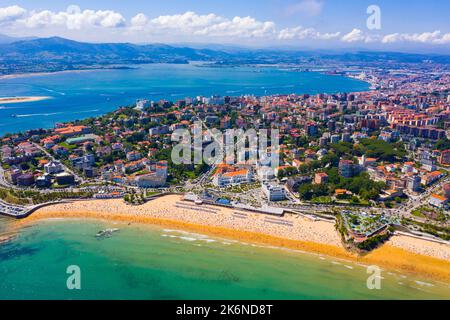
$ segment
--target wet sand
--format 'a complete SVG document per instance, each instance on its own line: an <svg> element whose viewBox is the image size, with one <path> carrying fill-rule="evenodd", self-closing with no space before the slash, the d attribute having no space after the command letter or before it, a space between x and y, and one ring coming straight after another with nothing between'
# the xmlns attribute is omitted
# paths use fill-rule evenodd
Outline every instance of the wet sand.
<svg viewBox="0 0 450 320"><path fill-rule="evenodd" d="M35 102L50 99L50 97L46 96L34 96L32 97L0 97L0 104L9 104L18 103Z"/></svg>

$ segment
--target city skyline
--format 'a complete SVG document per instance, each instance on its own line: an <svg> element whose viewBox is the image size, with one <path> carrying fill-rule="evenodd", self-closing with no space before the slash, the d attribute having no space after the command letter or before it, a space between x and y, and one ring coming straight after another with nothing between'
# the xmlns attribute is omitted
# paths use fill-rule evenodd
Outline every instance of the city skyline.
<svg viewBox="0 0 450 320"><path fill-rule="evenodd" d="M331 0L267 1L261 4L251 0L244 4L233 1L226 2L212 1L170 1L164 4L130 2L126 6L118 2L108 3L104 1L98 1L94 4L81 0L76 2L60 1L57 6L47 1L40 1L38 6L34 1L0 1L0 19L1 33L9 36L22 37L45 37L58 36L80 41L93 42L174 43L193 44L219 44L256 47L278 47L312 49L364 49L446 53L450 52L450 29L445 19L450 5L439 1L429 1L425 4L419 1L397 1L393 3L386 1L347 1L344 5ZM379 23L378 27L370 27L366 21L372 17L371 22ZM376 8L380 8L380 15L374 16Z"/></svg>

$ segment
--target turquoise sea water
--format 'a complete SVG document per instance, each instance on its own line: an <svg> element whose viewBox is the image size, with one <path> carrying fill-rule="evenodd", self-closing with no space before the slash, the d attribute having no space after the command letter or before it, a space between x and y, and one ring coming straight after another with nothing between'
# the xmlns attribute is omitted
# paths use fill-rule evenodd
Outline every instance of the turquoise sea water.
<svg viewBox="0 0 450 320"><path fill-rule="evenodd" d="M287 71L275 68L236 67L218 68L193 65L152 64L129 70L99 70L87 72L64 73L11 79L0 79L0 97L23 96L50 96L51 99L38 102L0 105L0 135L10 132L17 132L34 128L46 128L53 127L55 123L100 115L116 109L120 106L129 105L142 98L158 101L159 99L176 100L188 97L219 95L239 96L245 94L263 95L268 94L311 93L328 93L364 91L370 87L367 83L344 77L327 75L316 73Z"/></svg>
<svg viewBox="0 0 450 320"><path fill-rule="evenodd" d="M15 240L0 246L0 299L22 299L26 298L51 299L150 299L450 299L450 289L448 285L385 271L382 274L381 290L369 290L366 286L366 268L355 264L326 257L282 249L257 246L214 237L150 226L118 224L99 221L64 220L50 220L21 230ZM81 268L81 290L71 291L66 288L66 268L72 264ZM95 239L95 234L106 227L121 229L113 237L101 240ZM0 220L4 226L6 220Z"/></svg>

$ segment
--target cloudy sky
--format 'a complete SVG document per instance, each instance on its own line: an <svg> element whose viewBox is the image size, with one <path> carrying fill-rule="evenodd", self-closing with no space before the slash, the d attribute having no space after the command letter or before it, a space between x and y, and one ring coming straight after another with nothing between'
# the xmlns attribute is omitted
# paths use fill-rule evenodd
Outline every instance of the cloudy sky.
<svg viewBox="0 0 450 320"><path fill-rule="evenodd" d="M61 36L76 40L94 42L127 42L144 43L160 42L169 43L209 43L264 47L333 48L369 48L383 50L395 49L409 51L450 52L450 1L444 0L247 0L147 0L81 0L75 1L55 0L0 0L0 33L12 36ZM374 4L381 10L378 14Z"/></svg>

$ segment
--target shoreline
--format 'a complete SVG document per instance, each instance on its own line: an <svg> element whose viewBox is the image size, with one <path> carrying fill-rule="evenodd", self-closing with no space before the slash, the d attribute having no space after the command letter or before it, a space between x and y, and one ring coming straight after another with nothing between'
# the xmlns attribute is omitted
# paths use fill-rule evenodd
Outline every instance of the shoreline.
<svg viewBox="0 0 450 320"><path fill-rule="evenodd" d="M97 71L108 70L115 70L119 68L92 68L94 69L90 69L68 70L55 71L43 72L37 72L21 73L2 75L0 76L0 80L4 80L20 78L25 78L39 76L48 76L62 74L80 73Z"/></svg>
<svg viewBox="0 0 450 320"><path fill-rule="evenodd" d="M320 254L364 265L377 265L388 270L405 272L412 275L450 283L450 246L434 243L429 243L425 240L415 239L402 235L395 235L386 244L364 256L358 256L347 251L342 245L333 223L319 221L313 222L298 216L285 216L279 220L292 222L292 227L280 224L269 223L267 219L274 219L264 215L213 206L196 206L187 202L182 203L180 196L173 195L162 197L151 201L141 206L129 207L120 200L101 200L104 205L99 205L98 200L53 205L38 210L29 217L18 221L18 227L43 220L56 219L91 219L132 223L140 223L201 233L240 241L298 250L308 253ZM200 212L201 208L209 212Z"/></svg>
<svg viewBox="0 0 450 320"><path fill-rule="evenodd" d="M8 104L23 103L34 102L51 99L51 97L49 96L19 96L17 97L0 97L0 104Z"/></svg>

